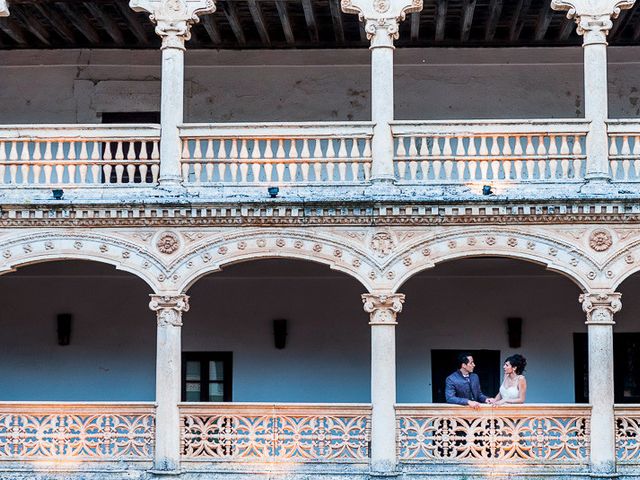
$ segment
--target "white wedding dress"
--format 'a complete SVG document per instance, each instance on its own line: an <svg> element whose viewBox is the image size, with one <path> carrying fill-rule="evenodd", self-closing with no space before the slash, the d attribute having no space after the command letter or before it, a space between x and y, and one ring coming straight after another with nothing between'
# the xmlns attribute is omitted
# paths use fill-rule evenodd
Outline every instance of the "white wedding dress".
<svg viewBox="0 0 640 480"><path fill-rule="evenodd" d="M515 385L509 387L505 386L505 382L504 380L499 390L502 400L515 400L519 398L519 390L518 386L520 377L518 376L516 379Z"/></svg>

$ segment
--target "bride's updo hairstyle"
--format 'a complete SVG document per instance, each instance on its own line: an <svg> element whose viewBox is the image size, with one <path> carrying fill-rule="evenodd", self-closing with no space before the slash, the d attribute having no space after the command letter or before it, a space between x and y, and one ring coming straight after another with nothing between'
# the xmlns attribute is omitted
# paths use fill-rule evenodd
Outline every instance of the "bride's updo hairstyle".
<svg viewBox="0 0 640 480"><path fill-rule="evenodd" d="M526 358L519 354L515 354L508 357L504 362L509 362L511 366L515 369L516 374L521 375L524 373L527 363Z"/></svg>

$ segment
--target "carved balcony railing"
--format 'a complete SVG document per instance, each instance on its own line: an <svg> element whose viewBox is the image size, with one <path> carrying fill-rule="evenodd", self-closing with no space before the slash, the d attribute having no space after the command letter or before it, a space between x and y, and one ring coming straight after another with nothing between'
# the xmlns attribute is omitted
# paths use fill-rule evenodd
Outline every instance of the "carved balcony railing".
<svg viewBox="0 0 640 480"><path fill-rule="evenodd" d="M131 462L148 462L152 461L155 432L155 416L153 404L131 403L27 403L10 402L0 404L0 462L63 461L73 464L98 461Z"/></svg>
<svg viewBox="0 0 640 480"><path fill-rule="evenodd" d="M634 120L612 120L608 122L609 142L609 156L612 179L616 182L640 182L640 123Z"/></svg>
<svg viewBox="0 0 640 480"><path fill-rule="evenodd" d="M181 436L183 461L318 463L367 463L369 455L370 425L371 407L367 405L347 404L222 404L181 404L180 409L182 432Z"/></svg>
<svg viewBox="0 0 640 480"><path fill-rule="evenodd" d="M509 121L493 121L395 122L393 128L395 143L394 163L396 176L399 182L410 184L460 184L480 182L503 183L553 183L582 182L585 174L586 162L585 146L588 123L578 120L549 120Z"/></svg>
<svg viewBox="0 0 640 480"><path fill-rule="evenodd" d="M322 123L264 124L232 124L186 125L181 128L182 146L182 175L185 183L200 185L212 184L240 186L279 185L355 185L367 182L370 177L372 125L351 123Z"/></svg>
<svg viewBox="0 0 640 480"><path fill-rule="evenodd" d="M156 185L159 172L159 145L160 131L158 126L146 125L32 125L28 126L0 126L0 186L11 187L67 187L104 186L127 184Z"/></svg>
<svg viewBox="0 0 640 480"><path fill-rule="evenodd" d="M435 405L397 406L397 411L399 462L407 464L422 464L486 466L492 467L512 465L585 467L589 463L590 449L589 439L590 423L590 407L573 405L519 405L515 406L483 407L478 410L455 406Z"/></svg>
<svg viewBox="0 0 640 480"><path fill-rule="evenodd" d="M640 405L616 405L615 410L616 436L616 451L618 464L640 466Z"/></svg>

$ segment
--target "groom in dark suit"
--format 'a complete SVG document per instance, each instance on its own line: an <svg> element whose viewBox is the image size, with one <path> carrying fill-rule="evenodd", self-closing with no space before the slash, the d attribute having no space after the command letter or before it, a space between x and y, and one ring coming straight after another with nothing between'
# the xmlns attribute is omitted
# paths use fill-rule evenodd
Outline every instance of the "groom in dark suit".
<svg viewBox="0 0 640 480"><path fill-rule="evenodd" d="M463 353L458 356L458 361L459 369L446 378L445 392L446 402L449 403L469 406L475 409L479 408L482 403L492 403L492 399L489 398L482 393L478 375L473 372L475 364L472 356L466 353Z"/></svg>

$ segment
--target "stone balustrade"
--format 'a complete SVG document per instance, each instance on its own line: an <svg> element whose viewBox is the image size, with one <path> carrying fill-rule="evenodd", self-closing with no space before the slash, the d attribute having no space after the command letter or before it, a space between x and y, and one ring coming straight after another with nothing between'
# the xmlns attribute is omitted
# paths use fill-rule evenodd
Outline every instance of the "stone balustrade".
<svg viewBox="0 0 640 480"><path fill-rule="evenodd" d="M56 461L70 463L113 462L150 463L153 457L155 434L155 409L152 404L140 403L64 403L60 402L46 403L32 403L2 402L0 406L0 470L4 463L19 462Z"/></svg>
<svg viewBox="0 0 640 480"><path fill-rule="evenodd" d="M341 463L368 463L369 453L371 407L367 405L347 404L232 404L182 404L180 408L182 429L182 453L184 461L197 460L216 461L322 463L330 462Z"/></svg>
<svg viewBox="0 0 640 480"><path fill-rule="evenodd" d="M531 404L482 408L477 410L457 406L434 404L396 405L398 462L407 471L442 469L528 468L554 471L584 471L589 466L591 406L569 404L541 405ZM182 403L180 407L182 469L188 471L212 466L257 464L306 465L340 464L365 467L370 462L371 406L366 404ZM109 463L127 464L130 468L148 468L153 455L156 431L154 405L146 403L120 403L0 402L0 471L10 465L46 461L56 461L90 470L93 461L102 468ZM616 405L616 456L620 468L636 468L640 463L640 405Z"/></svg>
<svg viewBox="0 0 640 480"><path fill-rule="evenodd" d="M242 124L186 125L181 128L182 147L182 175L185 182L193 184L265 185L361 184L369 180L371 169L371 148L372 126L368 124L355 124L333 123L301 124Z"/></svg>
<svg viewBox="0 0 640 480"><path fill-rule="evenodd" d="M518 465L588 467L590 451L589 433L590 429L590 407L581 405L540 405L526 404L494 407L485 405L476 411L468 408L448 405L403 405L396 408L399 440L398 450L400 463L414 464L461 465L473 465L479 467Z"/></svg>
<svg viewBox="0 0 640 480"><path fill-rule="evenodd" d="M437 122L394 122L393 127L395 142L395 154L394 158L396 177L400 182L416 184L444 184L467 183L479 181L513 183L523 182L546 183L584 182L586 162L585 143L588 126L584 121L564 120L533 120L520 122L512 121L459 121Z"/></svg>
<svg viewBox="0 0 640 480"><path fill-rule="evenodd" d="M468 185L476 183L489 183L493 185L526 183L539 185L582 184L585 180L587 159L585 144L589 125L582 120L533 120L529 121L485 120L480 121L416 122L393 122L395 178L399 185ZM252 124L185 124L180 127L181 147L181 174L185 187L208 187L285 186L289 187L360 186L370 184L372 171L372 123L318 123ZM156 186L160 175L160 133L158 125L31 125L0 127L0 187L43 188L67 187L100 188L111 186ZM628 120L612 120L608 122L610 171L614 183L636 183L640 181L640 122Z"/></svg>
<svg viewBox="0 0 640 480"><path fill-rule="evenodd" d="M160 159L159 150L160 133L158 126L78 125L31 125L27 126L0 126L0 186L40 187L65 186L73 187L98 186L102 187L112 184L156 184L158 179Z"/></svg>

